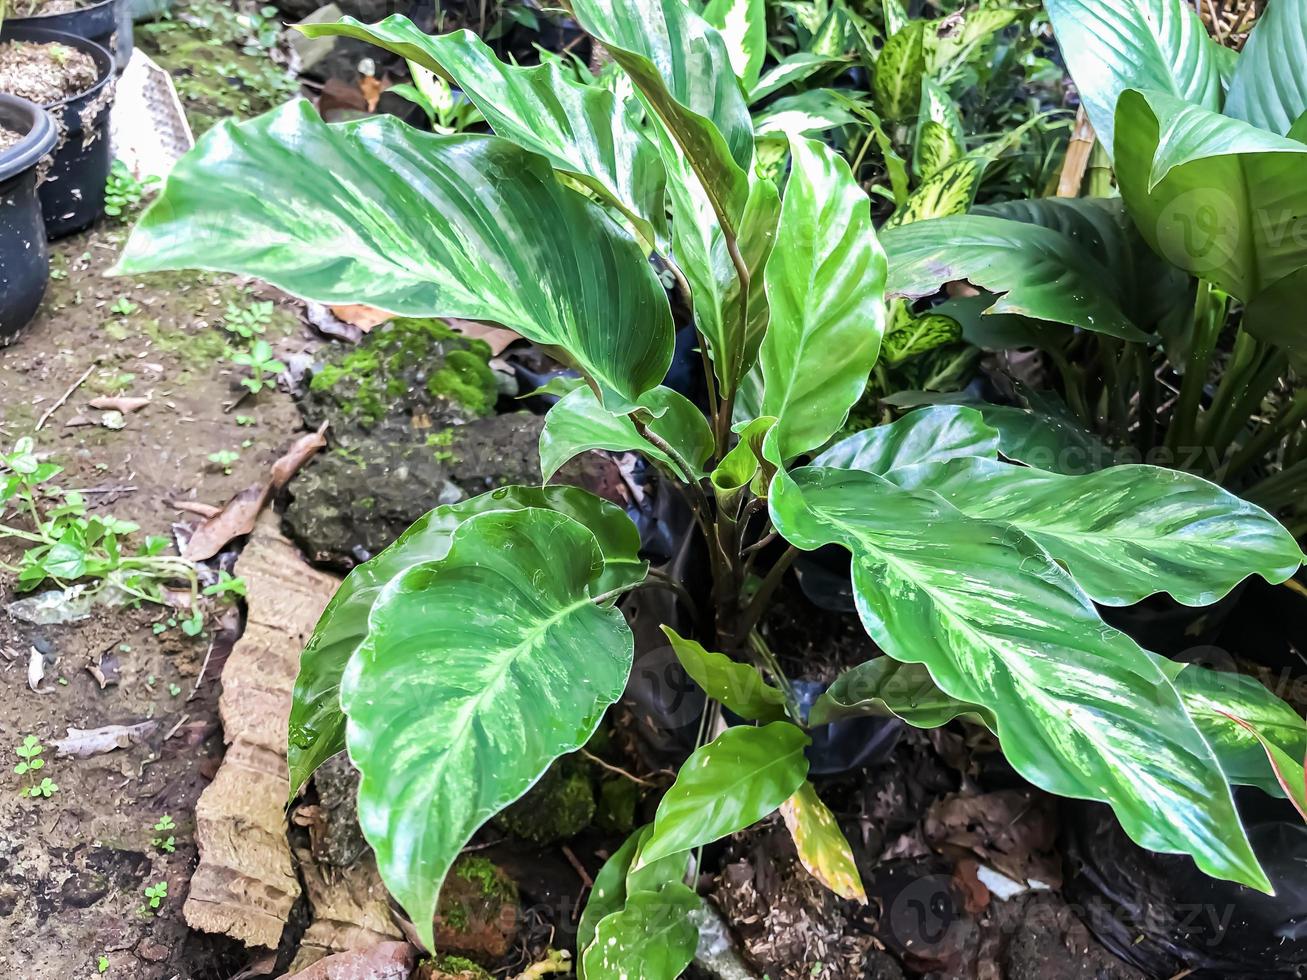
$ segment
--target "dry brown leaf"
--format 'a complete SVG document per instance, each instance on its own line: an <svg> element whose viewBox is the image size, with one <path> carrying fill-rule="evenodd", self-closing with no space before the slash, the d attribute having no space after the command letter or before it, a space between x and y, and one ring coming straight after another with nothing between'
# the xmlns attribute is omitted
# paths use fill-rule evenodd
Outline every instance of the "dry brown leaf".
<svg viewBox="0 0 1307 980"><path fill-rule="evenodd" d="M310 457L320 449L326 446L325 432L328 424L324 422L316 431L299 437L273 465L271 469L271 481L273 489L279 489L287 483Z"/></svg>
<svg viewBox="0 0 1307 980"><path fill-rule="evenodd" d="M377 326L390 320L394 315L374 307L363 304L345 304L341 305L329 306L330 312L340 320L357 327L365 333Z"/></svg>
<svg viewBox="0 0 1307 980"><path fill-rule="evenodd" d="M82 759L109 752L121 748L127 748L142 741L159 727L158 721L150 720L128 726L115 724L88 730L68 727L65 737L54 742L57 757L70 757Z"/></svg>
<svg viewBox="0 0 1307 980"><path fill-rule="evenodd" d="M492 356L498 356L511 344L524 338L515 331L492 323L456 318L446 318L446 322L450 328L470 338L483 340L490 346Z"/></svg>
<svg viewBox="0 0 1307 980"><path fill-rule="evenodd" d="M1055 813L1050 799L1044 795L1024 790L1006 790L972 796L954 795L935 801L924 820L924 835L931 845L940 850L956 849L973 855L996 870L1021 883L1037 880L1057 888L1061 882L1061 862L1054 849L1057 830Z"/></svg>
<svg viewBox="0 0 1307 980"><path fill-rule="evenodd" d="M191 501L181 500L169 502L174 509L194 514L206 518L212 518L222 512L222 507L198 501Z"/></svg>
<svg viewBox="0 0 1307 980"><path fill-rule="evenodd" d="M124 414L128 414L140 410L151 403L151 398L120 396L110 396L93 398L88 404L92 409L117 411Z"/></svg>
<svg viewBox="0 0 1307 980"><path fill-rule="evenodd" d="M414 957L412 947L403 942L383 942L366 949L335 954L318 961L306 969L286 978L286 980L407 980L414 968Z"/></svg>
<svg viewBox="0 0 1307 980"><path fill-rule="evenodd" d="M381 95L388 86L382 81L372 76L364 76L359 79L359 88L365 98L368 112L375 112Z"/></svg>

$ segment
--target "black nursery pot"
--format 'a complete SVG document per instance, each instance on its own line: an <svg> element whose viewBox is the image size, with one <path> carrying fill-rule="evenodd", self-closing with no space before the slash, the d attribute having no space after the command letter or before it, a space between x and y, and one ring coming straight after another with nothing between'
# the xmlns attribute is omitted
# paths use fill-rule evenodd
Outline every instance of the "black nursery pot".
<svg viewBox="0 0 1307 980"><path fill-rule="evenodd" d="M23 99L0 94L0 126L24 136L17 144L0 153L0 344L7 343L34 315L43 297L49 277L47 242L36 186L38 164L56 145L57 135L53 120L45 110Z"/></svg>
<svg viewBox="0 0 1307 980"><path fill-rule="evenodd" d="M112 53L118 74L124 69L133 49L133 37L131 11L127 0L100 0L95 3L68 12L9 18L5 23L16 28L32 28L59 32L95 42Z"/></svg>
<svg viewBox="0 0 1307 980"><path fill-rule="evenodd" d="M41 28L12 26L6 22L0 38L40 43L61 43L87 53L95 62L100 79L90 90L45 107L54 118L60 137L52 162L39 189L47 237L53 240L81 231L95 222L103 214L105 186L113 159L109 139L109 115L113 100L113 58L104 47L86 39Z"/></svg>

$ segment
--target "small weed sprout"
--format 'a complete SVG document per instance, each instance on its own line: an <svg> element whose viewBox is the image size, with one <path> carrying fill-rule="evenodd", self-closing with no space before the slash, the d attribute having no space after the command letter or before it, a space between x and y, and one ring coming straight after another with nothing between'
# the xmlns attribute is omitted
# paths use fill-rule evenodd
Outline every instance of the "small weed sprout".
<svg viewBox="0 0 1307 980"><path fill-rule="evenodd" d="M207 458L209 462L222 469L224 475L231 475L232 467L239 459L240 455L237 451L231 450L220 450L208 454Z"/></svg>
<svg viewBox="0 0 1307 980"><path fill-rule="evenodd" d="M58 791L58 786L47 776L36 782L35 773L43 769L46 763L41 757L44 747L35 735L28 734L14 750L21 761L13 768L15 773L26 778L27 785L20 790L20 796L26 798L48 798Z"/></svg>
<svg viewBox="0 0 1307 980"><path fill-rule="evenodd" d="M254 342L249 351L238 351L231 356L231 362L240 367L248 367L252 373L250 377L244 378L240 382L253 394L257 394L265 387L271 385L271 377L286 370L286 366L274 357L271 346L265 340L259 339Z"/></svg>
<svg viewBox="0 0 1307 980"><path fill-rule="evenodd" d="M125 296L118 296L109 308L110 312L119 316L126 317L134 313L139 309L138 305Z"/></svg>
<svg viewBox="0 0 1307 980"><path fill-rule="evenodd" d="M225 570L219 570L217 582L205 587L202 594L209 597L220 596L244 597L246 593L246 584L243 578L233 576Z"/></svg>
<svg viewBox="0 0 1307 980"><path fill-rule="evenodd" d="M151 885L147 885L144 890L144 894L148 902L148 908L157 912L160 908L167 897L168 893L167 881L161 881Z"/></svg>
<svg viewBox="0 0 1307 980"><path fill-rule="evenodd" d="M171 834L163 835L168 831L175 830L176 826L170 815L164 814L156 823L153 828L160 835L152 838L151 845L167 853L173 853L175 849L175 836Z"/></svg>
<svg viewBox="0 0 1307 980"><path fill-rule="evenodd" d="M264 333L272 320L274 305L270 300L251 304L243 307L229 301L225 314L223 326L228 331L244 339L249 340Z"/></svg>
<svg viewBox="0 0 1307 980"><path fill-rule="evenodd" d="M105 214L125 221L139 207L148 189L159 182L159 177L150 175L140 181L134 176L123 161L114 159L105 188Z"/></svg>

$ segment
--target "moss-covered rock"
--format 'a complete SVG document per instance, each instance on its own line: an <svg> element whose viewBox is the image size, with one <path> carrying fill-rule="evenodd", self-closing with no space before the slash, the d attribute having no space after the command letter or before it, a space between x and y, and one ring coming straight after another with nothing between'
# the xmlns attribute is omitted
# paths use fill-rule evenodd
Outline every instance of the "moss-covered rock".
<svg viewBox="0 0 1307 980"><path fill-rule="evenodd" d="M507 953L517 928L519 898L516 883L494 863L479 855L464 855L455 862L442 886L435 923L437 948L449 954L469 958L483 964L491 964Z"/></svg>
<svg viewBox="0 0 1307 980"><path fill-rule="evenodd" d="M511 835L542 845L549 845L572 838L590 825L595 816L596 806L588 765L576 757L568 756L555 762L530 791L496 817L496 824Z"/></svg>
<svg viewBox="0 0 1307 980"><path fill-rule="evenodd" d="M425 961L420 964L414 980L493 980L493 975L477 963L464 957L449 955L438 955L434 959Z"/></svg>

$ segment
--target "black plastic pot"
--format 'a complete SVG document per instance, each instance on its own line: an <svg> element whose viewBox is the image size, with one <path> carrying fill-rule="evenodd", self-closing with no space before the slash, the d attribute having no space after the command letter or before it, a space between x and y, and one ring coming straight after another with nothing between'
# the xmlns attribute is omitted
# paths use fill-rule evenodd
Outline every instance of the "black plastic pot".
<svg viewBox="0 0 1307 980"><path fill-rule="evenodd" d="M31 28L54 31L86 39L98 44L113 54L117 73L121 73L133 49L132 13L128 0L98 0L100 1L69 12L10 18L6 22L6 27Z"/></svg>
<svg viewBox="0 0 1307 980"><path fill-rule="evenodd" d="M95 62L99 75L97 83L88 91L45 107L53 117L60 137L52 162L39 189L39 193L48 239L54 240L85 229L103 214L105 186L112 160L109 138L109 115L114 96L113 58L105 48L84 38L40 28L12 26L6 22L0 38L40 43L61 43L87 53Z"/></svg>
<svg viewBox="0 0 1307 980"><path fill-rule="evenodd" d="M0 126L24 136L17 144L0 154L0 344L8 342L34 315L44 295L49 275L47 241L36 187L38 164L56 145L57 136L53 120L45 110L23 99L0 94Z"/></svg>

